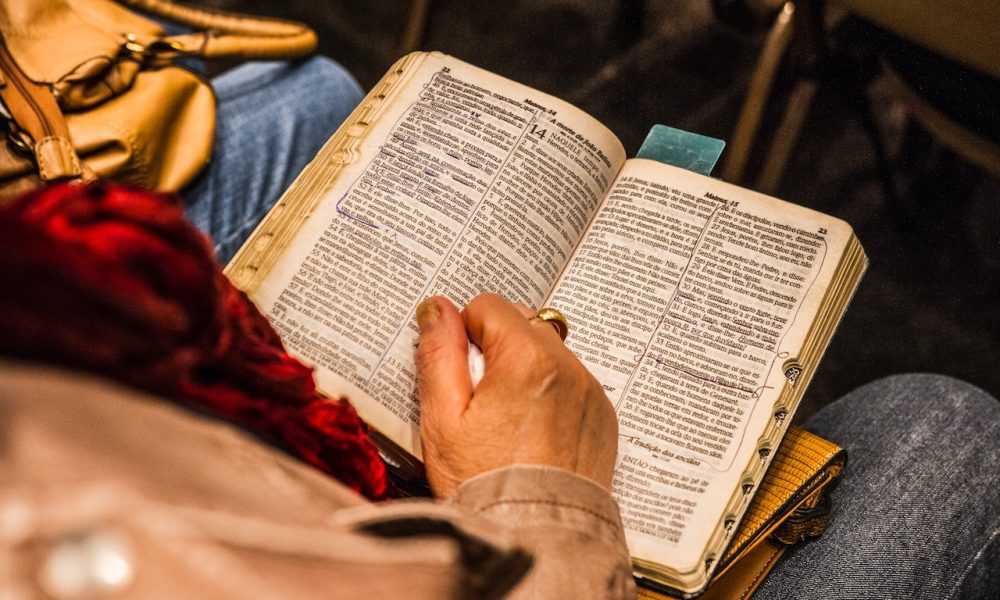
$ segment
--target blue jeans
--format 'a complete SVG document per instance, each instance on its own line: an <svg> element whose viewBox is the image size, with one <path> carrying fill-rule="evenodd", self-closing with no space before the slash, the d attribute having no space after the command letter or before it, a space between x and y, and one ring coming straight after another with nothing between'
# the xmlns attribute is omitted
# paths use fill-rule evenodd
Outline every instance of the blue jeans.
<svg viewBox="0 0 1000 600"><path fill-rule="evenodd" d="M755 599L801 598L844 599L875 598L1000 599L1000 403L982 391L962 382L937 375L910 375L885 378L864 386L823 409L806 423L806 428L847 448L849 461L833 494L831 523L822 538L791 548L764 582Z"/></svg>
<svg viewBox="0 0 1000 600"><path fill-rule="evenodd" d="M344 68L327 58L314 57L297 63L277 62L249 63L215 78L212 83L218 99L216 137L212 160L208 168L182 192L187 204L187 212L192 221L213 238L219 261L225 265L274 203L363 97L360 87Z"/></svg>
<svg viewBox="0 0 1000 600"><path fill-rule="evenodd" d="M983 392L959 381L933 375L888 377L861 388L825 408L805 424L808 429L849 449L849 462L833 495L833 517L823 537L791 548L754 598L764 599L791 598L1000 598L1000 403ZM281 193L362 97L359 87L342 68L327 59L316 58L300 63L250 64L214 80L220 103L217 144L211 168L186 190L191 218L216 240L220 261L226 262Z"/></svg>

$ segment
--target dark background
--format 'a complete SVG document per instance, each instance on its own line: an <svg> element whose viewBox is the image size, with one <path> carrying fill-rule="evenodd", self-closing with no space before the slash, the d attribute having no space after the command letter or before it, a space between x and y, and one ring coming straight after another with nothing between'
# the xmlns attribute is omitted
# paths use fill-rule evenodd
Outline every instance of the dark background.
<svg viewBox="0 0 1000 600"><path fill-rule="evenodd" d="M800 419L855 387L882 376L906 372L937 372L961 378L1000 396L1000 312L996 307L1000 281L1000 182L950 154L909 125L904 108L890 98L883 81L877 79L868 87L878 131L888 150L898 201L887 202L870 139L837 85L821 87L806 120L778 196L844 219L853 225L871 260L870 268L817 373L799 413ZM634 154L652 123L661 123L724 139L730 138L764 34L722 23L714 15L708 0L650 0L639 28L622 26L618 3L580 0L438 0L433 2L421 48L441 51L571 101L601 120L620 136L628 153ZM404 0L345 1L341 0L204 0L205 5L306 21L319 32L322 52L344 64L367 90L397 57L411 3ZM777 88L775 99L786 98L790 85ZM759 148L753 155L758 161L765 151ZM772 123L778 111L767 112Z"/></svg>

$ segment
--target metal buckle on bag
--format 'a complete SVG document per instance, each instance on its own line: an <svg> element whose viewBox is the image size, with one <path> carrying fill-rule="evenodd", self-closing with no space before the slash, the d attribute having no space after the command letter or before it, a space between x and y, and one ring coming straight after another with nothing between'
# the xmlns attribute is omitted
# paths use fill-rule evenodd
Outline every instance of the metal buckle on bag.
<svg viewBox="0 0 1000 600"><path fill-rule="evenodd" d="M30 158L34 156L33 148L34 142L30 135L26 132L18 125L1 99L0 102L0 118L4 123L5 134L9 145L15 154L21 155Z"/></svg>
<svg viewBox="0 0 1000 600"><path fill-rule="evenodd" d="M27 133L14 125L12 121L9 121L10 124L6 135L8 142L15 154L30 158L34 158L33 141Z"/></svg>
<svg viewBox="0 0 1000 600"><path fill-rule="evenodd" d="M164 64L177 57L186 54L184 47L180 42L172 40L158 39L147 45L140 43L135 33L127 33L122 46L123 50L130 54L134 60L140 63L147 63Z"/></svg>
<svg viewBox="0 0 1000 600"><path fill-rule="evenodd" d="M125 36L125 40L122 45L122 49L131 54L133 59L140 63L144 61L147 52L147 48L137 40L137 37L135 33L127 33Z"/></svg>

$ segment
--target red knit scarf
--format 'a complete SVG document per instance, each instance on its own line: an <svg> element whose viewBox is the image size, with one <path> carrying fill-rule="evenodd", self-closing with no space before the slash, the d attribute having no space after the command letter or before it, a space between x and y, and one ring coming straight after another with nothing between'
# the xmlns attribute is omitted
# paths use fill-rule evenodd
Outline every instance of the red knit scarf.
<svg viewBox="0 0 1000 600"><path fill-rule="evenodd" d="M106 185L63 185L31 193L0 210L0 354L90 370L185 405L193 406L240 424L373 500L385 496L387 488L384 466L353 407L345 399L331 400L318 395L310 369L286 353L276 332L244 294L233 287L219 269L207 239L186 220L178 197Z"/></svg>

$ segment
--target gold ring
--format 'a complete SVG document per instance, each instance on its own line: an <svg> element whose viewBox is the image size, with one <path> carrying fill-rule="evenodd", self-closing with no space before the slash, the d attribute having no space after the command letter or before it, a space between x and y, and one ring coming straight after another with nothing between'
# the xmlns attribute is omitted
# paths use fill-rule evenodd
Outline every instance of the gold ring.
<svg viewBox="0 0 1000 600"><path fill-rule="evenodd" d="M569 325L565 316L558 309L547 307L542 307L535 315L528 320L531 321L543 321L548 323L554 327L563 341L567 338L569 331Z"/></svg>

